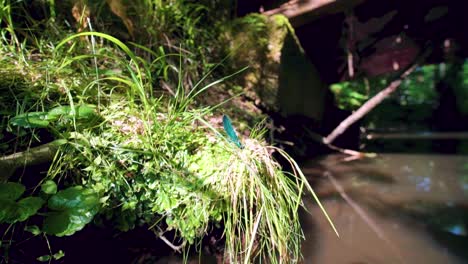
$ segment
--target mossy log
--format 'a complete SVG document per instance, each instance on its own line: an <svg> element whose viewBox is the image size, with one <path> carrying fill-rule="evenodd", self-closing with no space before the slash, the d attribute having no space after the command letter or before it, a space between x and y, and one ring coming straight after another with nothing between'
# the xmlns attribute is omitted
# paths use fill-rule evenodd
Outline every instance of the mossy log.
<svg viewBox="0 0 468 264"><path fill-rule="evenodd" d="M44 163L52 161L54 157L57 152L60 145L63 144L63 140L56 140L49 143L45 144L20 152L9 155L8 156L0 157L0 181L5 181L9 179L18 168L30 166Z"/></svg>

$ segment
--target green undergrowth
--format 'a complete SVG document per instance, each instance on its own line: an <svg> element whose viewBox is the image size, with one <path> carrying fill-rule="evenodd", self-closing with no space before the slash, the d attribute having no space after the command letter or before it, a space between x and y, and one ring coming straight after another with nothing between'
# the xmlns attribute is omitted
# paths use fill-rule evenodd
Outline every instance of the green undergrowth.
<svg viewBox="0 0 468 264"><path fill-rule="evenodd" d="M89 224L111 223L112 228L125 232L140 226L146 227L176 251L183 251L193 246L199 249L202 239L215 228L223 229L224 257L230 263L250 263L255 260L276 263L298 262L300 258L300 244L303 237L298 217L298 210L302 205L302 196L308 191L318 201L306 179L295 162L283 151L265 143L262 125L249 129L249 138L240 135L242 148L230 141L218 121L224 112L233 113L232 109L223 108L230 99L223 96L208 102L204 96L217 89L223 88L232 76L244 71L242 67L219 76L223 64L210 63L208 54L198 66L193 59L201 57L200 44L178 41L202 41L186 32L199 22L188 21L191 15L176 12L178 21L186 21L172 40L180 46L176 51L161 44L156 48L130 42L126 43L108 34L97 32L67 33L63 39L55 40L33 35L23 39L17 33L9 16L9 1L1 1L0 23L7 26L1 31L0 65L0 103L1 107L0 146L3 154L0 164L13 163L23 168L34 162L34 148L48 146L51 165L46 174L24 175L1 175L0 189L15 186L19 191L11 197L1 197L0 221L10 225L2 237L14 237L14 224L25 228L23 223L30 220L37 223L31 235L72 236ZM292 171L286 173L272 156L276 151L290 163ZM60 258L63 252L56 256L52 251L40 259ZM3 249L12 248L15 242L12 238L7 244L0 245ZM194 54L187 55L183 48L195 49ZM26 182L35 184L25 191L23 186ZM240 123L234 115L235 127ZM159 21L162 17L152 17Z"/></svg>

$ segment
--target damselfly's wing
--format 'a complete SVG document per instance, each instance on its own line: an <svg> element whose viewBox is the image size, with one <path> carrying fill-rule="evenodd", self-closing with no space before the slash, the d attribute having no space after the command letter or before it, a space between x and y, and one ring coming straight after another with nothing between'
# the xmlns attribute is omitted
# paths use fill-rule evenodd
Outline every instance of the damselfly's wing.
<svg viewBox="0 0 468 264"><path fill-rule="evenodd" d="M234 143L240 148L242 149L243 147L232 125L230 118L226 115L224 115L223 118L223 126L230 140Z"/></svg>

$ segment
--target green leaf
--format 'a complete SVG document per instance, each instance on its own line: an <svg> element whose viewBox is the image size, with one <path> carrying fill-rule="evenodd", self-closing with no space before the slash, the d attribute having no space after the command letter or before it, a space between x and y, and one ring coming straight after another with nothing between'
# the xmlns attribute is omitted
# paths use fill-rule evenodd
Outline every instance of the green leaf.
<svg viewBox="0 0 468 264"><path fill-rule="evenodd" d="M44 128L48 126L49 125L49 121L47 119L47 113L45 112L30 112L19 115L16 116L10 120L10 124L17 126L28 128Z"/></svg>
<svg viewBox="0 0 468 264"><path fill-rule="evenodd" d="M53 258L56 260L58 260L65 256L65 253L61 250L58 251L58 252L53 255Z"/></svg>
<svg viewBox="0 0 468 264"><path fill-rule="evenodd" d="M44 232L58 236L64 236L71 235L80 230L93 219L94 215L98 212L99 200L98 195L91 190L82 188L81 186L74 186L58 192L49 199L48 204L48 208L54 211L49 213L45 219L43 228Z"/></svg>
<svg viewBox="0 0 468 264"><path fill-rule="evenodd" d="M91 119L95 117L96 117L96 107L92 105L79 105L76 112L77 114L77 118L80 119Z"/></svg>
<svg viewBox="0 0 468 264"><path fill-rule="evenodd" d="M33 215L37 213L37 211L43 206L44 202L41 198L37 197L28 197L23 199L18 202L12 200L0 199L0 222L11 223L19 222L24 221Z"/></svg>
<svg viewBox="0 0 468 264"><path fill-rule="evenodd" d="M14 223L20 221L20 222L25 220L36 213L42 206L44 202L41 198L37 197L28 197L23 199L18 202L15 201L25 192L25 188L22 184L10 182L0 184L0 223L4 222L9 223Z"/></svg>
<svg viewBox="0 0 468 264"><path fill-rule="evenodd" d="M0 199L0 223L14 223L17 217L17 205L15 201L11 200L4 199Z"/></svg>
<svg viewBox="0 0 468 264"><path fill-rule="evenodd" d="M66 213L53 212L48 214L44 221L43 230L45 233L60 236L59 234L66 232L70 224L70 214Z"/></svg>
<svg viewBox="0 0 468 264"><path fill-rule="evenodd" d="M48 202L48 207L53 210L63 210L75 208L79 207L81 202L83 198L82 194L83 188L80 186L74 186L76 187L71 187L64 190L60 191L50 198Z"/></svg>
<svg viewBox="0 0 468 264"><path fill-rule="evenodd" d="M57 186L55 182L51 180L46 180L41 186L41 190L46 194L52 195L53 194L57 193Z"/></svg>
<svg viewBox="0 0 468 264"><path fill-rule="evenodd" d="M56 147L62 146L63 145L69 142L67 141L69 140L63 139L57 139L49 143L50 144Z"/></svg>
<svg viewBox="0 0 468 264"><path fill-rule="evenodd" d="M55 210L80 209L93 208L99 204L99 198L96 193L89 189L84 189L80 186L74 186L61 191L60 191L49 199L48 204L48 208Z"/></svg>
<svg viewBox="0 0 468 264"><path fill-rule="evenodd" d="M101 164L102 160L101 156L98 155L94 160L94 164L98 166Z"/></svg>
<svg viewBox="0 0 468 264"><path fill-rule="evenodd" d="M74 211L70 211L70 224L65 232L56 235L64 235L66 236L71 235L80 230L84 228L87 224L91 222L98 211L96 207L91 209L81 209Z"/></svg>
<svg viewBox="0 0 468 264"><path fill-rule="evenodd" d="M29 232L33 234L34 235L39 235L41 232L40 228L36 225L31 225L33 226L27 226L23 229L27 232Z"/></svg>
<svg viewBox="0 0 468 264"><path fill-rule="evenodd" d="M51 256L49 255L44 255L37 258L37 260L41 262L46 262L50 260L51 258Z"/></svg>
<svg viewBox="0 0 468 264"><path fill-rule="evenodd" d="M0 199L11 200L15 201L16 200L24 193L25 189L25 187L21 184L13 182L8 182L6 183L0 183Z"/></svg>
<svg viewBox="0 0 468 264"><path fill-rule="evenodd" d="M70 113L71 107L69 106L60 106L52 109L47 113L47 116L48 120L56 120L62 116L65 115L69 115Z"/></svg>
<svg viewBox="0 0 468 264"><path fill-rule="evenodd" d="M96 107L92 105L79 105L75 107L73 112L71 106L62 106L56 107L50 110L47 114L47 119L53 121L51 120L56 120L62 116L69 116L74 117L77 119L91 119L97 116L96 111L95 112Z"/></svg>
<svg viewBox="0 0 468 264"><path fill-rule="evenodd" d="M36 214L39 209L43 206L44 202L44 200L38 197L28 197L21 200L17 203L18 207L17 208L17 221L22 222L20 221L24 221L27 219L31 216Z"/></svg>

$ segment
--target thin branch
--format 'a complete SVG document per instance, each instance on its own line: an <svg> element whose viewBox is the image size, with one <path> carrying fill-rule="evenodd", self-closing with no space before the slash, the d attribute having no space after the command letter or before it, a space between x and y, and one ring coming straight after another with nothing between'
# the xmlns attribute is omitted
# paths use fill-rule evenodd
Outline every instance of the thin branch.
<svg viewBox="0 0 468 264"><path fill-rule="evenodd" d="M356 111L344 120L324 139L324 143L328 145L332 143L335 139L343 133L353 124L363 117L378 105L398 88L402 82L408 75L414 71L417 65L415 64L401 74L399 78L391 82L390 85L376 95L365 103Z"/></svg>
<svg viewBox="0 0 468 264"><path fill-rule="evenodd" d="M364 157L373 157L376 155L373 153L367 153L356 151L354 150L341 148L334 145L330 143L325 143L325 138L318 134L311 131L305 127L304 128L305 130L309 135L311 139L326 146L331 149L339 152L343 154L349 155L353 157L359 158Z"/></svg>
<svg viewBox="0 0 468 264"><path fill-rule="evenodd" d="M180 253L186 244L186 241L184 241L178 246L175 245L167 239L164 235L165 232L158 226L156 226L157 224L156 222L154 225L149 228L150 231L151 229L154 233L156 235L165 243L175 251L179 253ZM153 228L155 225L158 230L156 230Z"/></svg>
<svg viewBox="0 0 468 264"><path fill-rule="evenodd" d="M159 238L175 251L179 253L180 253L183 248L185 246L186 242L185 244L185 240L182 244L178 246L176 246L170 242L167 238L163 237L165 236L161 234L160 233Z"/></svg>
<svg viewBox="0 0 468 264"><path fill-rule="evenodd" d="M331 149L332 149L341 153L355 157L363 157L372 154L364 153L357 151L349 149L340 148L331 144L324 144L327 146Z"/></svg>
<svg viewBox="0 0 468 264"><path fill-rule="evenodd" d="M366 140L385 139L419 139L424 140L431 139L429 140L455 139L464 140L468 139L468 133L464 132L401 132L403 133L395 132L388 133L382 132L384 133L369 133L365 135Z"/></svg>

